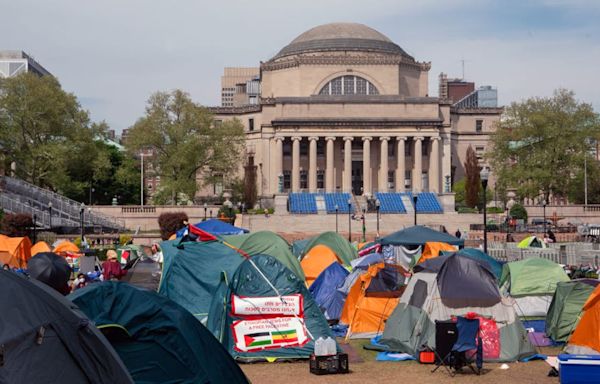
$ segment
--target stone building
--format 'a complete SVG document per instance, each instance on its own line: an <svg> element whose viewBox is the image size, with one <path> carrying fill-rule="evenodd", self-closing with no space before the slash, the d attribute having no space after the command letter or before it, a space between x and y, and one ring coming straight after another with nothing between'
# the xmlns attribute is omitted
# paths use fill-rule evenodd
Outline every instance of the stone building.
<svg viewBox="0 0 600 384"><path fill-rule="evenodd" d="M441 97L432 97L428 95L430 62L419 61L381 33L364 25L352 23L334 23L315 27L301 34L267 61L260 63L260 98L258 104L210 108L218 120L238 118L245 126L247 141L247 160L257 166L258 192L265 203L276 195L291 192L350 192L356 195L372 196L376 192L433 192L440 195L450 192L452 181L464 177L463 162L469 144L482 154L501 112L484 94L479 98L471 94L481 91L474 88L452 94L461 94L461 100L450 100L447 93ZM476 104L479 99L487 101L485 106ZM459 103L470 97L476 102Z"/></svg>
<svg viewBox="0 0 600 384"><path fill-rule="evenodd" d="M14 50L0 50L0 78L12 77L17 76L22 73L32 73L38 76L51 76L53 75L29 55L22 51Z"/></svg>

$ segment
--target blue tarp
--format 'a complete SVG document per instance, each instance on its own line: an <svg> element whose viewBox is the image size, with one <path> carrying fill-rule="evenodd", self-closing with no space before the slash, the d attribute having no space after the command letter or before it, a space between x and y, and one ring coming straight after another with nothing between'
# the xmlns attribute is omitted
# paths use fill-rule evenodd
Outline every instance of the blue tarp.
<svg viewBox="0 0 600 384"><path fill-rule="evenodd" d="M216 236L229 235L238 235L250 232L248 230L243 228L239 228L232 225L224 222L218 219L211 219L194 224L194 226L204 231ZM177 231L177 238L182 237L187 229L187 226Z"/></svg>
<svg viewBox="0 0 600 384"><path fill-rule="evenodd" d="M371 253L356 259L352 260L351 265L353 269L360 268L367 269L370 265L384 262L383 254L378 253Z"/></svg>
<svg viewBox="0 0 600 384"><path fill-rule="evenodd" d="M345 295L337 289L342 286L349 273L345 268L335 261L320 274L310 287L310 291L319 307L323 312L327 320L336 320L340 318L345 301Z"/></svg>

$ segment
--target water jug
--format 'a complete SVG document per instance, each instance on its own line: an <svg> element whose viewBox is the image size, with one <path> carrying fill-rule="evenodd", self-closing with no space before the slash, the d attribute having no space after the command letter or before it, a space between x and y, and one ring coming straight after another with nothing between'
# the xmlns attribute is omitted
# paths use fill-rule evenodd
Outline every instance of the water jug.
<svg viewBox="0 0 600 384"><path fill-rule="evenodd" d="M337 352L337 348L336 343L334 339L330 337L327 337L325 340L326 350L326 354L329 355L335 355Z"/></svg>
<svg viewBox="0 0 600 384"><path fill-rule="evenodd" d="M324 340L321 336L315 341L314 354L317 356L322 356L327 354L327 349L325 338Z"/></svg>

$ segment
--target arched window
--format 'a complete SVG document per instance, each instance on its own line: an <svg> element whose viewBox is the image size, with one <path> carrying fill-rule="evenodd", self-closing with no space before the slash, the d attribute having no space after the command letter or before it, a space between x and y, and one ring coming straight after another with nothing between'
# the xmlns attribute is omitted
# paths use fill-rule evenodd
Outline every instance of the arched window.
<svg viewBox="0 0 600 384"><path fill-rule="evenodd" d="M377 88L367 80L361 77L350 75L336 77L330 81L320 90L319 95L352 95L356 94L361 95L375 95L379 94Z"/></svg>

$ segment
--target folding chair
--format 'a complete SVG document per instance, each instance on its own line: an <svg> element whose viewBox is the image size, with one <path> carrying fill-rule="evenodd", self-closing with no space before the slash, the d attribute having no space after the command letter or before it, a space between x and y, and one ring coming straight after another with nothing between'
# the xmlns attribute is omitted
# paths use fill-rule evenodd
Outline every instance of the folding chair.
<svg viewBox="0 0 600 384"><path fill-rule="evenodd" d="M442 364L451 376L467 365L476 374L480 374L483 362L483 356L482 341L479 332L480 319L470 319L458 316L456 326L457 333L457 338L450 351L443 357L438 356L439 362L432 372L435 372ZM469 353L475 349L475 354ZM475 362L475 368L473 365Z"/></svg>

